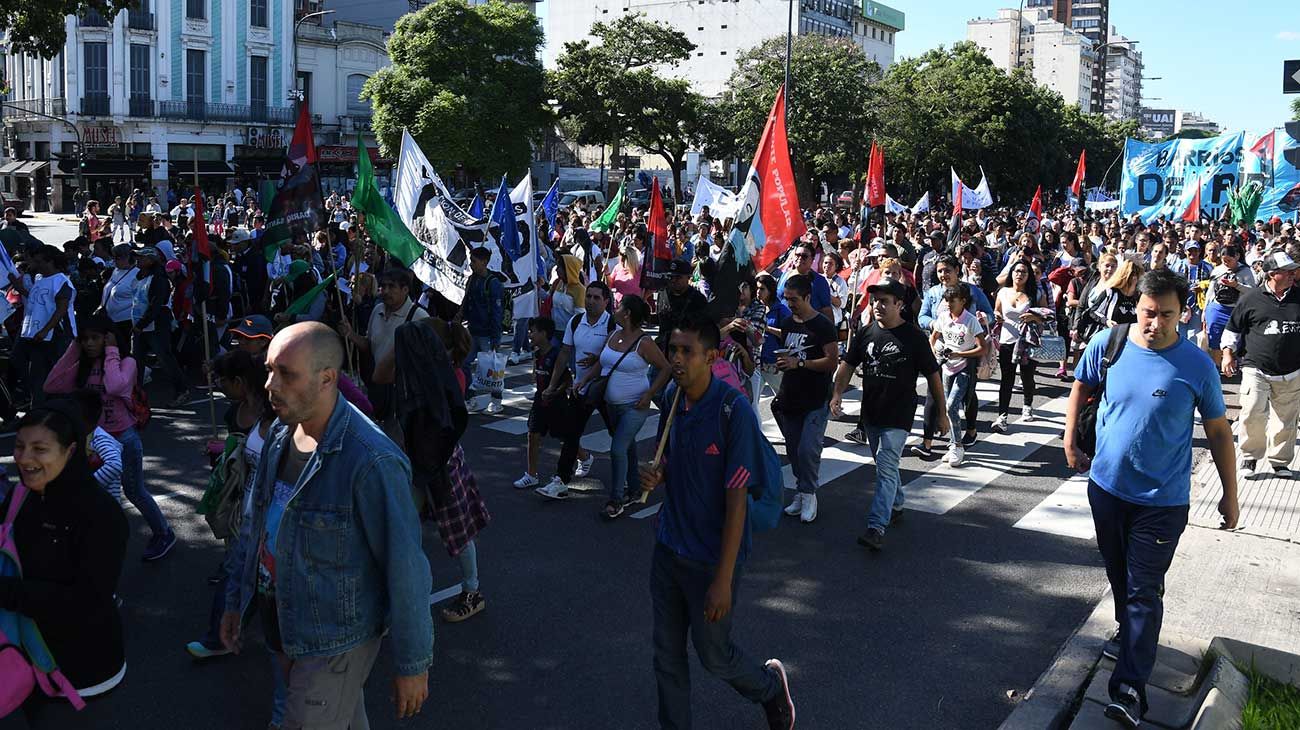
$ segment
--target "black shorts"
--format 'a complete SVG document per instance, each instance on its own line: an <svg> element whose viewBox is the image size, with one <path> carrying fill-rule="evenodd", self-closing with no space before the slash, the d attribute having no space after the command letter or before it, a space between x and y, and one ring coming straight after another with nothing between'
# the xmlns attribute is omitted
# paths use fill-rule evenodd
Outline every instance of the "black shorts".
<svg viewBox="0 0 1300 730"><path fill-rule="evenodd" d="M543 437L548 436L563 438L570 425L567 421L572 418L568 410L570 403L568 398L558 394L549 404L543 404L539 396L535 398L530 409L528 420L528 432L538 434Z"/></svg>

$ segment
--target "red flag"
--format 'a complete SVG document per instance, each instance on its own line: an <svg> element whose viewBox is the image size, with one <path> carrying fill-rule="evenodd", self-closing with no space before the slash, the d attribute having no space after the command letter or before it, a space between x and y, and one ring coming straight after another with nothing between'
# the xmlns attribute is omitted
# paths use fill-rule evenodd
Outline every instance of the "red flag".
<svg viewBox="0 0 1300 730"><path fill-rule="evenodd" d="M1070 187L1071 191L1076 199L1081 199L1086 173L1086 150L1082 150L1075 175Z"/></svg>
<svg viewBox="0 0 1300 730"><path fill-rule="evenodd" d="M747 180L741 192L741 207L732 230L733 248L740 264L745 265L748 251L752 249L755 269L761 271L769 266L808 230L800 208L789 153L785 122L785 90L781 86L769 115Z"/></svg>
<svg viewBox="0 0 1300 730"><path fill-rule="evenodd" d="M1040 226L1042 205L1041 200L1041 185L1039 185L1033 198L1026 223L1026 229L1031 232L1036 234L1039 230Z"/></svg>
<svg viewBox="0 0 1300 730"><path fill-rule="evenodd" d="M652 182L647 229L652 238L654 258L665 260L673 260L673 250L668 238L668 229L658 177L655 177Z"/></svg>
<svg viewBox="0 0 1300 730"><path fill-rule="evenodd" d="M1196 222L1200 219L1201 203L1201 182L1198 177L1195 183L1196 187L1191 202L1181 216L1181 220L1187 222Z"/></svg>
<svg viewBox="0 0 1300 730"><path fill-rule="evenodd" d="M287 151L286 164L291 164L293 168L282 171L281 179L286 179L307 164L315 164L318 158L307 105L303 103L295 127L294 133Z"/></svg>
<svg viewBox="0 0 1300 730"><path fill-rule="evenodd" d="M958 240L962 226L963 202L963 185L959 179L953 195L953 211L948 236L948 243L953 244Z"/></svg>
<svg viewBox="0 0 1300 730"><path fill-rule="evenodd" d="M196 255L204 261L210 261L212 257L211 248L206 228L204 213L202 191L196 186L194 190L194 214L189 222L192 236L192 254Z"/></svg>
<svg viewBox="0 0 1300 730"><path fill-rule="evenodd" d="M866 197L868 207L878 207L886 204L886 193L884 177L884 164L883 151L873 140L869 161L867 178Z"/></svg>
<svg viewBox="0 0 1300 730"><path fill-rule="evenodd" d="M1260 159L1266 171L1272 167L1274 158L1275 142L1275 129L1259 139L1249 150L1253 154Z"/></svg>

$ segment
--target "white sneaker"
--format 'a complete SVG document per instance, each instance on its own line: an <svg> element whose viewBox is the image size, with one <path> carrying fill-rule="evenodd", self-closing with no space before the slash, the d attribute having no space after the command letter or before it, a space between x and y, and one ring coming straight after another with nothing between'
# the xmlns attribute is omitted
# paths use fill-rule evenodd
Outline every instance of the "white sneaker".
<svg viewBox="0 0 1300 730"><path fill-rule="evenodd" d="M960 465L964 458L964 448L957 444L952 444L946 452L945 459L946 463L952 467L956 467Z"/></svg>
<svg viewBox="0 0 1300 730"><path fill-rule="evenodd" d="M1005 414L999 414L996 418L991 427L993 431L1000 433L1006 433L1008 430L1008 416Z"/></svg>
<svg viewBox="0 0 1300 730"><path fill-rule="evenodd" d="M474 414L483 412L487 405L487 401L491 398L485 395L483 396L477 396L473 397L466 402L467 413Z"/></svg>
<svg viewBox="0 0 1300 730"><path fill-rule="evenodd" d="M586 460L578 460L574 472L574 476L579 478L588 476L590 473L594 463L594 455L590 454Z"/></svg>
<svg viewBox="0 0 1300 730"><path fill-rule="evenodd" d="M489 415L495 415L501 413L504 409L501 401L496 399L491 399L483 412Z"/></svg>
<svg viewBox="0 0 1300 730"><path fill-rule="evenodd" d="M1027 422L1033 422L1035 417L1034 411L1031 406L1026 405L1022 407L1021 416L1022 414L1022 421Z"/></svg>
<svg viewBox="0 0 1300 730"><path fill-rule="evenodd" d="M560 500L568 498L568 488L558 476L554 476L546 486L535 489L535 493L550 499Z"/></svg>
<svg viewBox="0 0 1300 730"><path fill-rule="evenodd" d="M145 367L144 372L142 379L142 384L146 385L152 383L152 368Z"/></svg>
<svg viewBox="0 0 1300 730"><path fill-rule="evenodd" d="M540 483L538 479L535 475L526 472L523 476L513 482L513 487L516 489L536 488Z"/></svg>
<svg viewBox="0 0 1300 730"><path fill-rule="evenodd" d="M805 495L802 501L802 508L800 514L800 519L802 523L811 523L816 519L817 513L817 498L815 494Z"/></svg>
<svg viewBox="0 0 1300 730"><path fill-rule="evenodd" d="M796 493L791 503L784 510L784 514L792 516L800 514L802 510L803 498L803 493Z"/></svg>
<svg viewBox="0 0 1300 730"><path fill-rule="evenodd" d="M507 358L507 364L511 366L519 364L525 361L526 356L525 353L510 353Z"/></svg>

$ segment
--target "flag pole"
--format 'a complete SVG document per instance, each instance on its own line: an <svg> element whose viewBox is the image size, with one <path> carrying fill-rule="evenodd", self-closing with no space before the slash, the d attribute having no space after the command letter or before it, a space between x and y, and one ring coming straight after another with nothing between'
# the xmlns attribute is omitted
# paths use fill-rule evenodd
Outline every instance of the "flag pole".
<svg viewBox="0 0 1300 730"><path fill-rule="evenodd" d="M213 440L218 439L215 411L215 397L211 369L212 360L207 309L207 296L200 304L200 314L202 321L202 336L204 348L204 358L207 365L204 369L207 387L210 426ZM199 183L197 146L193 150L193 174L195 193L202 206L202 195ZM200 214L196 225L203 226L206 234L206 222ZM191 243L192 253L197 238L191 230ZM211 292L211 279L209 275L209 295ZM197 257L191 255L192 261Z"/></svg>

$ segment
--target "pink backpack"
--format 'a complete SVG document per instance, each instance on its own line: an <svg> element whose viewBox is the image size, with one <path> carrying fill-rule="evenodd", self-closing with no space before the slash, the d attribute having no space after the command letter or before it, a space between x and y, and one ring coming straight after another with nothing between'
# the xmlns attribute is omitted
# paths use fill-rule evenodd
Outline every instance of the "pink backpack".
<svg viewBox="0 0 1300 730"><path fill-rule="evenodd" d="M38 686L49 697L65 697L78 710L85 708L85 702L58 668L34 621L16 612L0 610L0 717L5 717L19 708ZM28 492L26 487L20 484L14 490L4 523L0 525L0 576L21 576L21 567L13 537L13 524Z"/></svg>

